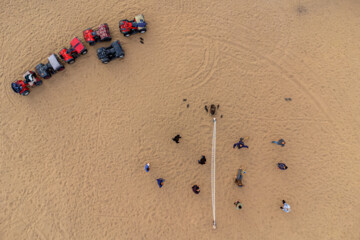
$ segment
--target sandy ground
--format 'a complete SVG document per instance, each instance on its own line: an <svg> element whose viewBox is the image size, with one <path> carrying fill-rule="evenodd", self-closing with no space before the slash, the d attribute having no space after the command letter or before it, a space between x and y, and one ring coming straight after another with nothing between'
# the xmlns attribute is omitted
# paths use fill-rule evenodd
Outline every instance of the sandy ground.
<svg viewBox="0 0 360 240"><path fill-rule="evenodd" d="M354 0L201 1L117 1L113 0L71 1L14 1L4 0L0 12L0 21L2 28L0 53L0 147L0 239L285 239L360 239L360 233L360 160L359 142L360 138L360 59L360 1ZM74 36L82 36L82 29L108 22L114 40L119 39L126 53L126 58L104 65L96 58L96 49L109 44L103 43L88 48L90 52L34 90L26 98L11 92L10 83L50 55L69 43ZM212 119L204 110L204 104L220 104L217 119L216 216L218 229L212 230L210 170ZM118 23L120 19L132 17L142 12L149 25L149 31L142 35L145 44L140 44L138 34L127 39L119 34ZM244 186L241 190L233 184L233 177L239 167L245 168ZM250 136L248 149L234 150L231 145L242 136ZM278 209L283 198L291 205L292 212L287 214ZM283 149L269 142L283 137L288 144ZM283 160L290 168L286 171L279 171L275 164ZM203 153L209 160L203 167L196 163ZM245 207L240 211L235 209L233 201L240 199ZM197 196L190 190L193 184L200 185L201 193ZM159 176L166 180L164 187L159 189L155 180ZM170 139L178 133L183 137L178 145ZM144 162L151 162L151 173L144 172Z"/></svg>

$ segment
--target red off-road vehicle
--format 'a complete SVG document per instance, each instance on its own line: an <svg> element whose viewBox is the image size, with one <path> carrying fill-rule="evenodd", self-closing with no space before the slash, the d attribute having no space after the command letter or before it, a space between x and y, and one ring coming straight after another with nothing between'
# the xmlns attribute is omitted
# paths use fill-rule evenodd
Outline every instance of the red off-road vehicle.
<svg viewBox="0 0 360 240"><path fill-rule="evenodd" d="M24 81L23 80L19 80L14 82L11 84L11 86L14 92L19 94L23 96L27 96L30 92L29 88L28 87Z"/></svg>
<svg viewBox="0 0 360 240"><path fill-rule="evenodd" d="M86 48L76 36L71 42L70 44L70 48L68 49L64 48L59 52L59 56L67 63L69 64L73 64L75 62L75 58L77 58L81 53L81 55L85 55L87 53L87 49Z"/></svg>
<svg viewBox="0 0 360 240"><path fill-rule="evenodd" d="M119 23L119 27L120 31L125 37L129 37L131 35L139 32L141 33L145 33L147 29L146 27L147 23L145 22L144 17L142 14L140 14L136 16L135 17L132 21L130 21L126 19L120 21Z"/></svg>
<svg viewBox="0 0 360 240"><path fill-rule="evenodd" d="M111 41L112 38L111 37L109 28L107 23L103 23L105 24L101 24L97 29L93 29L89 28L83 31L83 35L86 42L87 42L92 46L96 44L96 42L105 41Z"/></svg>

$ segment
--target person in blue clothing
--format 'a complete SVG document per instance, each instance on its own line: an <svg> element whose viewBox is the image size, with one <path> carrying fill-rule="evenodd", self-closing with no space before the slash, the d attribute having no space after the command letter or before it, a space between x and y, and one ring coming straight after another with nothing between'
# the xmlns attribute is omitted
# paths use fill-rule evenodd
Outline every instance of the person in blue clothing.
<svg viewBox="0 0 360 240"><path fill-rule="evenodd" d="M165 180L161 178L159 178L158 177L157 182L160 189L162 187Z"/></svg>
<svg viewBox="0 0 360 240"><path fill-rule="evenodd" d="M278 168L282 170L286 170L288 167L287 168L286 164L282 163L278 163Z"/></svg>
<svg viewBox="0 0 360 240"><path fill-rule="evenodd" d="M150 163L146 163L145 166L145 171L148 172L150 171Z"/></svg>
<svg viewBox="0 0 360 240"><path fill-rule="evenodd" d="M238 169L238 173L236 177L235 175L234 181L237 186L242 187L244 186L242 182L243 176L244 173L245 175L245 171L241 170L243 169Z"/></svg>
<svg viewBox="0 0 360 240"><path fill-rule="evenodd" d="M234 144L233 147L233 148L237 147L239 149L243 148L247 148L249 147L245 145L243 141L244 141L244 138L240 138L240 141Z"/></svg>
<svg viewBox="0 0 360 240"><path fill-rule="evenodd" d="M274 143L283 147L285 146L285 140L283 139L281 139L277 141L272 141L272 143Z"/></svg>

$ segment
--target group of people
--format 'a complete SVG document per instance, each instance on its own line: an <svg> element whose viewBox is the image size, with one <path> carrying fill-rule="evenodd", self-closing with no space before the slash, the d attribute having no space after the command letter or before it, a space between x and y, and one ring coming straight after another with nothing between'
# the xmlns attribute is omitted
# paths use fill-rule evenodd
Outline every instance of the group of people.
<svg viewBox="0 0 360 240"><path fill-rule="evenodd" d="M242 187L244 186L242 182L243 174L245 174L245 171L243 169L239 169L238 174L235 178L235 183L238 187ZM239 142L235 143L232 148L236 148L240 149L245 148L250 148L243 142L249 138L240 138ZM282 200L283 204L280 208L282 210L287 213L291 211L290 209L290 205L284 200L283 201ZM285 139L281 139L277 141L272 141L272 143L279 145L282 147L286 146L285 145ZM280 170L285 170L288 168L285 163L278 162L277 165ZM156 179L159 188L162 188L164 184L165 180L161 178ZM192 190L195 194L199 194L200 192L200 187L197 185L193 185ZM206 162L206 156L202 155L200 160L198 160L199 165L204 165ZM238 200L234 202L235 207L239 210L243 207L242 203ZM177 145L182 137L178 134L173 138L172 139ZM145 171L148 172L150 171L150 163L146 163L145 166Z"/></svg>
<svg viewBox="0 0 360 240"><path fill-rule="evenodd" d="M242 182L242 178L244 173L246 172L241 169L239 169L238 174L235 178L234 181L237 186L242 187L244 186ZM235 143L233 146L233 148L237 147L239 149L244 148L248 148L248 147L244 142L246 138L240 138L239 142ZM279 208L282 210L287 213L291 211L290 206L285 200L282 200L283 205ZM284 139L281 139L277 141L272 141L272 143L279 145L282 147L284 147L286 142L285 141ZM288 169L287 165L284 163L280 163L282 162L278 163L277 164L277 165L280 170L284 170ZM234 204L237 209L242 209L242 204L238 199Z"/></svg>
<svg viewBox="0 0 360 240"><path fill-rule="evenodd" d="M162 188L164 184L165 180L166 179L160 178L156 179L159 188ZM194 185L193 184L192 189L195 194L199 194L200 192L200 187L198 185ZM204 165L206 162L206 158L203 154L200 160L198 160L198 162L199 164ZM173 138L172 139L173 141L178 144L181 137L180 135L177 135ZM148 172L150 171L150 163L146 163L145 166L145 171Z"/></svg>

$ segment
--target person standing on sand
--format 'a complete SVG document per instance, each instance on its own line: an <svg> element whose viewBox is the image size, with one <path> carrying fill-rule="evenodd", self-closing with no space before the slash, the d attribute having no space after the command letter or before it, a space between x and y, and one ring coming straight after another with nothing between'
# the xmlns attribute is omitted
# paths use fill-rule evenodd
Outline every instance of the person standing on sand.
<svg viewBox="0 0 360 240"><path fill-rule="evenodd" d="M238 210L242 209L242 205L240 201L236 201L235 203L234 201L234 204Z"/></svg>
<svg viewBox="0 0 360 240"><path fill-rule="evenodd" d="M162 187L165 180L161 178L157 179L157 182L160 189Z"/></svg>
<svg viewBox="0 0 360 240"><path fill-rule="evenodd" d="M146 163L145 166L145 171L148 172L150 171L150 163Z"/></svg>
<svg viewBox="0 0 360 240"><path fill-rule="evenodd" d="M238 173L235 177L234 180L235 184L239 187L243 187L244 186L242 182L243 174L247 173L241 169L240 170L239 168Z"/></svg>
<svg viewBox="0 0 360 240"><path fill-rule="evenodd" d="M244 141L244 138L240 138L240 141L234 144L233 147L233 148L237 147L239 149L243 148L247 148L249 147L245 145L243 141Z"/></svg>
<svg viewBox="0 0 360 240"><path fill-rule="evenodd" d="M283 206L280 207L280 210L281 208L284 212L289 213L291 211L290 206L289 204L284 201L286 200L283 200Z"/></svg>
<svg viewBox="0 0 360 240"><path fill-rule="evenodd" d="M206 162L206 158L203 154L200 160L198 160L198 162L199 164L204 165Z"/></svg>
<svg viewBox="0 0 360 240"><path fill-rule="evenodd" d="M288 167L287 168L286 164L282 163L278 163L278 168L281 170L286 170Z"/></svg>
<svg viewBox="0 0 360 240"><path fill-rule="evenodd" d="M192 189L195 194L199 194L200 193L200 189L198 185L194 185L193 187L192 185Z"/></svg>
<svg viewBox="0 0 360 240"><path fill-rule="evenodd" d="M175 136L172 140L176 142L178 144L181 137L179 134Z"/></svg>
<svg viewBox="0 0 360 240"><path fill-rule="evenodd" d="M272 143L274 143L283 147L285 146L285 140L283 139L281 139L277 141L272 141Z"/></svg>

